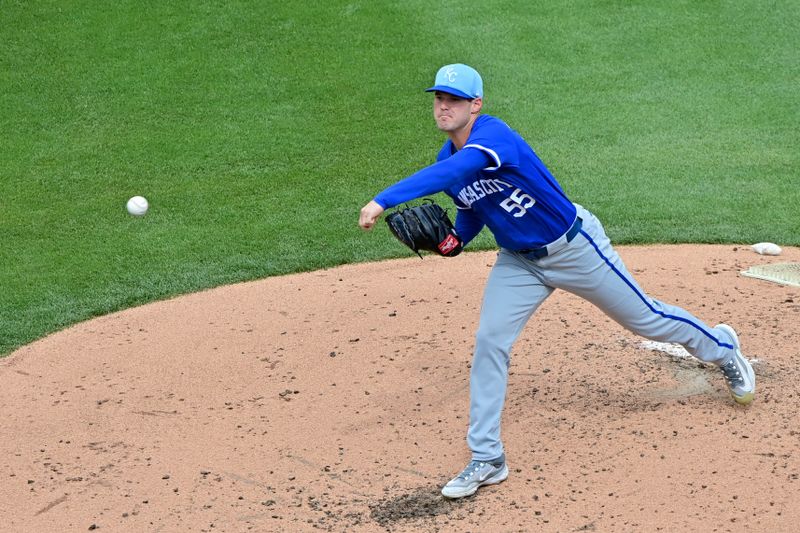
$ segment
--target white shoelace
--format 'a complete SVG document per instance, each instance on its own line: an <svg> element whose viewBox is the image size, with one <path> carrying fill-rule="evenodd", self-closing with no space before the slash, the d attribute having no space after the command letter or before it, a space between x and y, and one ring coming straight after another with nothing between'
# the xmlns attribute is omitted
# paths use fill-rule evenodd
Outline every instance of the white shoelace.
<svg viewBox="0 0 800 533"><path fill-rule="evenodd" d="M735 359L731 359L728 363L725 364L720 367L726 379L730 384L732 386L743 384L744 381L741 373L736 363Z"/></svg>
<svg viewBox="0 0 800 533"><path fill-rule="evenodd" d="M458 477L466 480L473 476L476 472L486 464L485 462L471 461Z"/></svg>

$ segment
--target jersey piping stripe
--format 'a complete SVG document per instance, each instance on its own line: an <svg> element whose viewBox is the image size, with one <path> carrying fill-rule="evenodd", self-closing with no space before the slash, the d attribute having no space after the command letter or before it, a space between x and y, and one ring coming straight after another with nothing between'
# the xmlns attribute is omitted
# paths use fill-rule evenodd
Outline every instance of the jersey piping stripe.
<svg viewBox="0 0 800 533"><path fill-rule="evenodd" d="M715 342L718 346L730 349L734 349L733 345L722 342L696 323L682 317L667 314L661 311L656 310L644 296L630 281L623 273L619 271L601 251L597 245L589 235L581 228L580 234L584 236L607 265L623 280L625 284L629 286L639 298L652 312L665 318L687 323L703 333L706 336Z"/></svg>
<svg viewBox="0 0 800 533"><path fill-rule="evenodd" d="M492 167L486 167L482 170L487 170L487 171L499 169L502 163L497 153L493 150L489 148L482 146L478 144L467 144L462 148L467 148L469 147L476 148L485 152L492 157L496 164L496 166Z"/></svg>

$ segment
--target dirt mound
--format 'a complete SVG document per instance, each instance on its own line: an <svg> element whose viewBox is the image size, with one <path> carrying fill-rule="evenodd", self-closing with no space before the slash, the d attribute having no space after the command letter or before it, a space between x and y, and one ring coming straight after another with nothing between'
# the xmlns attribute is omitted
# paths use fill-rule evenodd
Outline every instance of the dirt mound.
<svg viewBox="0 0 800 533"><path fill-rule="evenodd" d="M745 246L658 246L618 248L629 268L652 296L684 307L709 323L734 324L759 377L756 401L747 409L731 401L718 371L669 347L647 342L625 331L586 302L558 290L531 320L514 349L503 431L511 475L507 481L461 501L442 500L438 490L470 460L466 443L469 367L483 286L495 253L468 253L454 259L426 257L349 266L234 285L140 307L83 323L23 348L0 362L0 458L0 523L9 531L526 531L795 531L800 515L795 499L800 487L800 429L796 415L799 391L800 290L738 275L751 265L800 260L800 249L789 248L779 257L758 256Z"/></svg>

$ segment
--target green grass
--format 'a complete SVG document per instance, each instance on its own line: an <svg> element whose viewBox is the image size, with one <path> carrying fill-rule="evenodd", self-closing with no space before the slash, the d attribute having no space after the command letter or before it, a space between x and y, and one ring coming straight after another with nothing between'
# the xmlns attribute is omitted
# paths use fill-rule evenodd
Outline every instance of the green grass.
<svg viewBox="0 0 800 533"><path fill-rule="evenodd" d="M598 213L616 243L690 242L800 244L800 149L799 3L790 1L579 1L521 2L487 0L478 7L461 2L275 2L3 1L0 15L0 354L81 320L153 300L237 281L409 254L381 226L367 234L356 228L358 209L379 190L432 161L442 140L430 117L430 96L422 92L442 64L459 61L473 65L485 76L487 112L498 115L526 136L574 200ZM125 213L124 202L135 193L148 197L151 213L138 220ZM473 247L491 248L493 239L484 232Z"/></svg>

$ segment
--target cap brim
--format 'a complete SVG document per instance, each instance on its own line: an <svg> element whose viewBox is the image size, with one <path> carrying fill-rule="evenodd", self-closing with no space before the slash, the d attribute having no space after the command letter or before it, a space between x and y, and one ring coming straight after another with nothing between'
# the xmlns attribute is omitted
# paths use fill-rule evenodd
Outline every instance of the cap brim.
<svg viewBox="0 0 800 533"><path fill-rule="evenodd" d="M471 100L477 98L461 91L447 86L436 85L425 90L425 92L442 92L454 95L464 99L468 99Z"/></svg>

